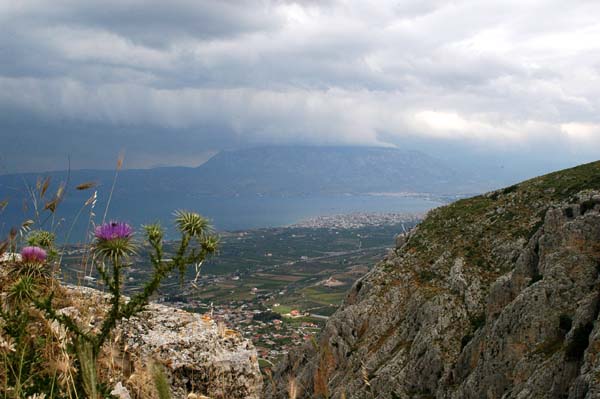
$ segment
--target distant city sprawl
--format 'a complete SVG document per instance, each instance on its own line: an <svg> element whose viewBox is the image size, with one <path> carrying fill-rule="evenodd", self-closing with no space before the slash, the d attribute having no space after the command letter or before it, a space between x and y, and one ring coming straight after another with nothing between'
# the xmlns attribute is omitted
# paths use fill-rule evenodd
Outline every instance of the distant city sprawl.
<svg viewBox="0 0 600 399"><path fill-rule="evenodd" d="M354 229L371 226L376 226L393 225L405 223L415 223L422 219L424 215L420 213L370 213L358 212L356 213L326 216L320 216L307 219L291 226L298 228L319 228L342 229Z"/></svg>

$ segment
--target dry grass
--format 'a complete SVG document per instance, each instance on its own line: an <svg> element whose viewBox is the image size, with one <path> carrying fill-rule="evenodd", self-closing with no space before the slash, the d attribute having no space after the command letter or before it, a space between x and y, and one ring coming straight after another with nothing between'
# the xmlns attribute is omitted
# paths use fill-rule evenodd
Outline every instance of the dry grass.
<svg viewBox="0 0 600 399"><path fill-rule="evenodd" d="M296 380L294 377L290 377L288 381L288 398L291 399L296 399L298 394L298 388Z"/></svg>
<svg viewBox="0 0 600 399"><path fill-rule="evenodd" d="M313 384L314 382L314 393L316 397L320 396L326 398L330 398L329 387L329 381L331 373L335 370L336 362L330 347L326 341L322 341L320 347L320 356L318 365L314 375Z"/></svg>
<svg viewBox="0 0 600 399"><path fill-rule="evenodd" d="M56 385L55 392L62 394L58 397L77 398L77 375L76 358L70 349L73 337L60 323L46 319L44 314L33 307L27 307L29 320L24 336L25 340L19 344L11 337L0 333L0 396L4 398L16 398L25 397L24 391L15 391L9 382L10 378L9 374L15 371L7 362L6 354L18 352L20 346L34 347L41 361L20 379L19 385L31 385L34 380L47 380ZM112 388L119 381L128 389L133 399L159 399L153 377L152 360L140 358L129 350L119 334L113 336L104 346L98 358L99 381ZM53 291L55 296L55 306L74 317L81 326L93 326L105 316L106 306L92 304L81 295L66 292L55 279L50 279L39 290L46 292ZM7 273L0 273L0 295L5 300L8 296L5 288L13 286L15 282ZM6 312L9 304L3 300ZM0 320L1 327L5 320Z"/></svg>

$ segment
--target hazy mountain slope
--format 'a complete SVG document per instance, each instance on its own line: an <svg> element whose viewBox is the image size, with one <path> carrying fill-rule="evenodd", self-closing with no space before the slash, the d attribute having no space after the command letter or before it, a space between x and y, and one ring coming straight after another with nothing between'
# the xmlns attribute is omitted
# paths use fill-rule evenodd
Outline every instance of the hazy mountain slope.
<svg viewBox="0 0 600 399"><path fill-rule="evenodd" d="M459 173L443 162L419 152L384 148L346 147L262 147L240 151L227 151L219 153L198 169L198 178L204 185L203 191L230 193L244 192L274 194L337 193L359 193L385 191L390 192L406 191L411 192L446 193L473 192L481 189L481 182L473 182L468 176Z"/></svg>
<svg viewBox="0 0 600 399"><path fill-rule="evenodd" d="M354 285L343 304L328 322L317 345L307 345L304 351L290 354L275 373L275 386L267 385L267 397L287 398L291 378L303 398L323 397L338 398L600 398L600 278L600 161L533 179L505 189L458 202L435 210L404 240L399 240L399 247Z"/></svg>
<svg viewBox="0 0 600 399"><path fill-rule="evenodd" d="M485 185L481 182L474 182L465 174L454 171L450 166L419 152L384 148L352 147L262 147L243 150L221 152L197 168L169 167L140 170L122 170L119 179L119 189L129 192L191 192L215 195L234 194L308 194L339 192L362 193L374 191L398 191L440 193L455 193L476 191ZM71 172L71 180L76 182L94 180L106 186L111 184L113 172L98 170L79 170ZM22 189L23 179L32 182L39 174L0 175L0 188L4 194L10 189ZM56 178L66 179L67 172L48 173Z"/></svg>

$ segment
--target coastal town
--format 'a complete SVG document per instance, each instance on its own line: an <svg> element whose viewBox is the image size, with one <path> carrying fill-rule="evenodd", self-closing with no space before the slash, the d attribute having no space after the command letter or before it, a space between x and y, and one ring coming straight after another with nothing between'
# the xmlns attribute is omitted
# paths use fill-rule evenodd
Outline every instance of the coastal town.
<svg viewBox="0 0 600 399"><path fill-rule="evenodd" d="M306 228L345 229L357 229L365 227L374 227L388 225L398 225L412 223L416 222L422 219L424 215L416 213L376 213L356 212L356 213L322 216L307 219L291 226L297 228Z"/></svg>

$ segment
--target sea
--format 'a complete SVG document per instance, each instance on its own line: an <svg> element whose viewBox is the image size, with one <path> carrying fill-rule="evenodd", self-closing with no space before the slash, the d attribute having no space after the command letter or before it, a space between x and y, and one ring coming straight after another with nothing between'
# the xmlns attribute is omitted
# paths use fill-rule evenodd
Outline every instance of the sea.
<svg viewBox="0 0 600 399"><path fill-rule="evenodd" d="M312 217L362 212L369 213L422 213L444 204L438 200L421 197L360 194L336 194L334 195L314 195L286 197L252 195L235 197L224 197L204 196L180 198L175 202L170 199L150 198L145 199L143 211L140 212L119 201L114 203L113 213L123 219L128 219L137 224L144 218L151 220L155 218L168 223L172 218L172 212L175 208L193 210L209 218L216 229L230 231L290 225ZM173 204L174 209L166 208L165 203Z"/></svg>
<svg viewBox="0 0 600 399"><path fill-rule="evenodd" d="M234 231L274 227L288 226L312 217L356 213L423 213L433 208L443 205L442 201L422 196L356 194L343 194L292 196L268 196L254 195L223 197L214 196L170 195L150 195L140 196L117 196L113 198L107 213L106 220L121 220L129 223L137 229L145 224L160 222L166 229L166 239L173 239L178 236L173 224L173 211L180 209L195 211L208 218L217 231ZM59 242L82 243L91 231L90 227L101 222L105 213L105 204L99 201L92 210L89 206L82 209L83 198L67 198L60 206L56 216L44 220L46 229L55 231ZM25 220L33 218L31 208L26 214L15 212L6 212L0 216L0 234L7 234L11 227L17 227Z"/></svg>

